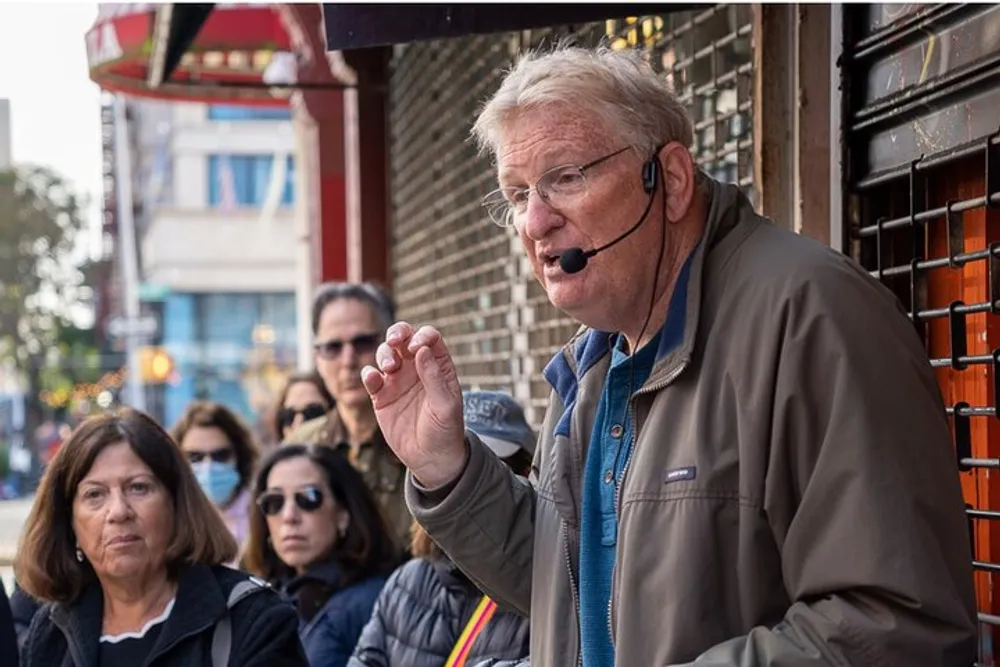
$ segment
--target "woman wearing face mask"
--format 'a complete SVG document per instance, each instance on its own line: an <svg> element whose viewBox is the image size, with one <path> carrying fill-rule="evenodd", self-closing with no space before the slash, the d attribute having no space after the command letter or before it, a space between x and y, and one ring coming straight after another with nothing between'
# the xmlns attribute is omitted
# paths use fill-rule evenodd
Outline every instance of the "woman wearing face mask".
<svg viewBox="0 0 1000 667"><path fill-rule="evenodd" d="M250 537L243 559L244 568L269 582L295 604L299 614L299 636L312 667L345 667L388 574L398 563L395 545L375 500L361 476L342 455L327 446L290 444L280 447L266 459L255 479L256 504L251 508Z"/></svg>
<svg viewBox="0 0 1000 667"><path fill-rule="evenodd" d="M173 428L172 435L191 465L199 484L204 492L220 511L227 526L242 549L248 535L248 511L250 503L249 489L258 455L258 448L249 430L233 412L220 404L204 401L190 403L181 418Z"/></svg>

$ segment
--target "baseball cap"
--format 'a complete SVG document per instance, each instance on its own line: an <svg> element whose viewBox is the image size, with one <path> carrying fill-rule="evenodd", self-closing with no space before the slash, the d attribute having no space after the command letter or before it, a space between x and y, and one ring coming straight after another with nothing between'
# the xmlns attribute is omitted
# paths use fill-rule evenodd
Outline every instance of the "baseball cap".
<svg viewBox="0 0 1000 667"><path fill-rule="evenodd" d="M500 392L480 391L463 392L463 410L466 427L473 432L500 458L507 458L513 455L520 449L524 449L529 455L533 455L535 444L535 435L525 419L523 409L511 396Z"/></svg>

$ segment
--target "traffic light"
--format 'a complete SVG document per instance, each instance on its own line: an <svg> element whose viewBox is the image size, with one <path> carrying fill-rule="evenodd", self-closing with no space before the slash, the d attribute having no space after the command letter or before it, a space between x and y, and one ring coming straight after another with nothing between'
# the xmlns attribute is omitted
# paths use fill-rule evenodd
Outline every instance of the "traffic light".
<svg viewBox="0 0 1000 667"><path fill-rule="evenodd" d="M169 353L162 347L147 346L139 348L140 375L144 383L151 384L161 384L167 381L174 371L174 362Z"/></svg>

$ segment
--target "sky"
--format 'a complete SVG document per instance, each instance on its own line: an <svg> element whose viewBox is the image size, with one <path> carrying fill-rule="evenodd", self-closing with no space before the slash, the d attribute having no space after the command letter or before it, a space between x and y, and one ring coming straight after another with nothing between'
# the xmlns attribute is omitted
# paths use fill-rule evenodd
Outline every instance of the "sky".
<svg viewBox="0 0 1000 667"><path fill-rule="evenodd" d="M30 164L49 167L66 179L78 194L89 196L90 203L85 212L91 231L91 248L97 243L102 182L101 160L100 89L89 79L84 36L97 17L97 3L8 2L0 0L0 98L11 100L12 154L15 165Z"/></svg>

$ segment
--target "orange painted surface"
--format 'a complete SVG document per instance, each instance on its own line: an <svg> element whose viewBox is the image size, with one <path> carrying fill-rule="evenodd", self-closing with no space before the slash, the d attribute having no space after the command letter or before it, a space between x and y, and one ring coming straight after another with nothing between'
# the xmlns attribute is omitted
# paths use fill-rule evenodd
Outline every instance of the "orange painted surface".
<svg viewBox="0 0 1000 667"><path fill-rule="evenodd" d="M939 268L928 273L928 306L932 308L946 307L956 299L970 305L989 301L988 261L974 261L960 268ZM976 364L958 372L948 367L936 369L936 373L946 406L964 402L974 407L995 405L992 364ZM982 196L984 189L982 157L948 167L946 171L932 176L928 185L928 208L943 206L948 200L958 201ZM1000 510L1000 469L977 469L960 474L966 502L974 509ZM1000 242L1000 214L979 208L960 214L964 227L964 252L986 249L990 243ZM966 316L968 355L987 355L1000 347L1000 318L983 312ZM972 455L976 458L1000 458L1000 421L992 417L971 417ZM973 523L976 560L1000 564L1000 521L976 519ZM928 328L928 350L931 358L948 358L951 354L948 318L932 320ZM1000 603L993 591L993 573L976 572L977 595L980 611L1000 615ZM947 227L942 219L929 224L927 257L947 257Z"/></svg>

